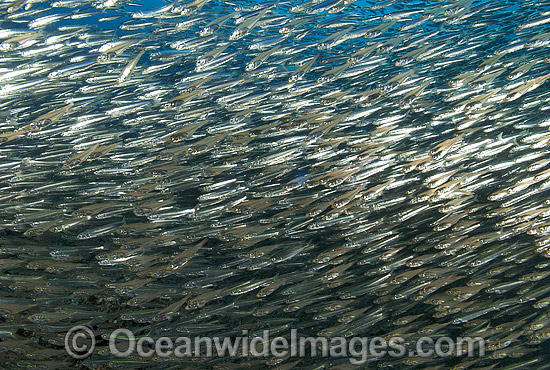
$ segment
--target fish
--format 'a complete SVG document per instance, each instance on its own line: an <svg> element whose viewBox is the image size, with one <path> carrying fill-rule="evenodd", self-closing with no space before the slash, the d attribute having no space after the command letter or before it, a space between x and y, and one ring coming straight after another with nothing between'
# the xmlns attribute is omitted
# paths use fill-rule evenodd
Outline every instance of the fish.
<svg viewBox="0 0 550 370"><path fill-rule="evenodd" d="M543 368L548 359L550 280L550 168L548 47L550 43L548 2L432 1L385 1L319 0L253 2L206 0L177 1L166 4L77 0L9 0L1 3L0 60L0 308L0 345L5 367L68 368L63 336L75 324L93 328L98 339L96 351L76 364L85 368L197 368L350 368L349 359L315 356L305 359L288 357L183 359L167 357L112 359L108 355L108 334L123 325L140 338L144 336L234 337L243 331L289 337L293 328L302 336L403 338L408 345L421 337L479 337L485 341L485 356L466 357L451 351L450 357L384 356L367 360L383 368Z"/></svg>

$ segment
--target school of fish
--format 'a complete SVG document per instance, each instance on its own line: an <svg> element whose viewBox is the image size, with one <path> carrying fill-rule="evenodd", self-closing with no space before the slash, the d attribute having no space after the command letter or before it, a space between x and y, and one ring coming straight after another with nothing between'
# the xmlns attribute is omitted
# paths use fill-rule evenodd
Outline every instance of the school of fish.
<svg viewBox="0 0 550 370"><path fill-rule="evenodd" d="M411 342L423 336L480 336L487 342L484 358L444 357L370 358L368 367L390 369L550 369L550 106L550 1L430 0L316 0L246 1L204 0L142 3L123 0L0 0L0 358L4 369L146 369L355 369L346 358L117 358L110 355L106 338L115 328L128 328L140 336L234 336L246 330L285 337L295 327L302 336L400 336ZM98 345L91 357L79 361L68 356L63 345L65 333L76 324L94 328Z"/></svg>

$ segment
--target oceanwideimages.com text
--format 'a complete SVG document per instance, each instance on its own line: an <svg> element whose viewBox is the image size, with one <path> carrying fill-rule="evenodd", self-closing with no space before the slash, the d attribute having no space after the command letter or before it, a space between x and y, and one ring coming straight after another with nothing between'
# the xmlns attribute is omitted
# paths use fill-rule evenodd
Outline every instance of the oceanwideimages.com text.
<svg viewBox="0 0 550 370"><path fill-rule="evenodd" d="M240 336L228 337L159 337L137 336L128 329L121 328L113 331L108 338L108 350L114 357L122 358L137 355L145 359L153 357L168 358L209 358L216 357L243 358L247 357L260 358L264 357L293 358L315 357L348 358L351 364L364 364L371 358L377 358L387 356L396 358L409 357L431 358L436 357L483 357L485 353L485 343L482 337L440 337L436 338L422 337L412 343L399 336L389 338L379 337L307 337L298 335L297 329L292 329L289 337L272 337L269 330L264 330L262 335L251 335L245 329ZM87 358L93 354L96 343L95 335L89 327L79 326L71 329L65 337L65 348L72 357L79 359Z"/></svg>

